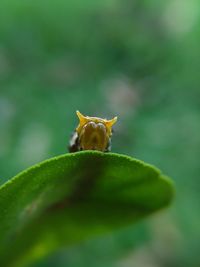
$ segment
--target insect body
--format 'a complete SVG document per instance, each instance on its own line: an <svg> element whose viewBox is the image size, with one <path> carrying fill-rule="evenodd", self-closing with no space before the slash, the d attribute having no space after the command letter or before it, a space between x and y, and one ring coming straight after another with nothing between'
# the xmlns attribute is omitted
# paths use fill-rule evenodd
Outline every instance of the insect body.
<svg viewBox="0 0 200 267"><path fill-rule="evenodd" d="M114 119L109 120L96 117L91 117L82 115L79 111L76 111L77 115L79 119L79 124L74 133L70 141L69 150L69 152L74 152L84 150L97 150L101 151L106 152L110 151L111 143L112 130L112 126L116 123L117 119L117 117L112 118Z"/></svg>

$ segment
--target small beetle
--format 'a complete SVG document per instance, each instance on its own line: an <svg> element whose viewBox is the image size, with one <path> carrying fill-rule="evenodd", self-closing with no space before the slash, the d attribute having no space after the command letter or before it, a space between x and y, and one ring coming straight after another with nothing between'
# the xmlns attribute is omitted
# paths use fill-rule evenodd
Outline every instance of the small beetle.
<svg viewBox="0 0 200 267"><path fill-rule="evenodd" d="M75 111L79 119L79 124L72 136L70 141L69 148L69 152L75 152L83 150L96 150L104 152L109 152L111 149L111 145L112 127L116 122L117 121L117 117L112 118L114 119L109 120L96 117L91 117L82 115L79 111Z"/></svg>

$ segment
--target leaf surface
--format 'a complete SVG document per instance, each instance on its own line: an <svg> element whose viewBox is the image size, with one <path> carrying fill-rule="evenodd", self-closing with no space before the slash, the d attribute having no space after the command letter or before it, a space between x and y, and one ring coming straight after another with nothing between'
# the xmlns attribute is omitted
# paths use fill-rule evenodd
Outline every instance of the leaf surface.
<svg viewBox="0 0 200 267"><path fill-rule="evenodd" d="M120 227L133 223L157 210L167 206L171 201L174 193L173 184L170 179L161 174L159 170L152 166L136 159L123 155L111 153L103 153L95 151L85 151L81 152L62 155L42 162L22 172L3 185L0 189L0 261L2 266L17 267L37 259L61 247L72 245L96 235L104 234Z"/></svg>

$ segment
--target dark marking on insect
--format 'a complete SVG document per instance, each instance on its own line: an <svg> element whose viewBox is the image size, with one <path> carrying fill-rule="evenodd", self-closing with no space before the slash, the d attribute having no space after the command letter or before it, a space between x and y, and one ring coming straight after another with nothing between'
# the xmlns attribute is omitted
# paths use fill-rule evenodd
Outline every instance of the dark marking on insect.
<svg viewBox="0 0 200 267"><path fill-rule="evenodd" d="M117 117L112 118L114 119L109 120L96 117L91 117L82 115L79 111L76 111L77 115L79 119L79 124L77 128L75 130L70 140L69 147L69 152L75 152L83 150L96 150L104 152L109 152L111 149L111 138L113 130L112 131L112 126L116 123L117 119Z"/></svg>

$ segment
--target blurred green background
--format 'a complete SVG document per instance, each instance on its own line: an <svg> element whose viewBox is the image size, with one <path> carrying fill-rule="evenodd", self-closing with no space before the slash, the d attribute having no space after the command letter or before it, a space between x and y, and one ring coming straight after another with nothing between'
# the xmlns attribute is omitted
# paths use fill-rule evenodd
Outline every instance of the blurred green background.
<svg viewBox="0 0 200 267"><path fill-rule="evenodd" d="M177 192L175 203L170 209L158 213L142 223L62 250L31 266L37 267L67 267L196 267L200 266L200 214L199 209L200 199L199 195L200 187L199 177L200 171L199 157L200 145L200 62L199 58L200 26L200 3L196 0L173 0L167 1L151 0L107 0L95 1L89 0L81 1L1 0L0 5L0 185L28 166L50 157L66 152L69 136L78 123L75 112L78 108L83 114L110 118L116 114L119 118L113 138L113 151L130 155L156 165L175 180Z"/></svg>

